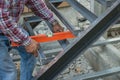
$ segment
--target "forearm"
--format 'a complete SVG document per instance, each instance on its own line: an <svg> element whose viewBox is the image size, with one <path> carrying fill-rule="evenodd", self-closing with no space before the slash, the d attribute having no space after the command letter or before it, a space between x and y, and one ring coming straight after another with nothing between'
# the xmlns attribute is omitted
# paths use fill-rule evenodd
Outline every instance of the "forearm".
<svg viewBox="0 0 120 80"><path fill-rule="evenodd" d="M24 46L28 45L31 39L30 39L28 35L24 32L23 31L22 27L19 25L14 21L13 21L11 16L9 16L9 12L5 11L2 9L0 9L0 13L1 11L0 16L0 30L13 42L19 43L20 45L24 45Z"/></svg>
<svg viewBox="0 0 120 80"><path fill-rule="evenodd" d="M35 14L43 19L47 20L51 23L55 20L53 16L53 14L51 10L49 9L48 8L43 0L29 0L26 4Z"/></svg>

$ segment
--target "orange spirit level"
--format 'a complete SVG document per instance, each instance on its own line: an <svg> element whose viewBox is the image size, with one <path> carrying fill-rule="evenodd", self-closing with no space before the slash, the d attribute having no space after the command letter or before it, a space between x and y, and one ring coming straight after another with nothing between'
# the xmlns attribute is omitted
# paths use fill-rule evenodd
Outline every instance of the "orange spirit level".
<svg viewBox="0 0 120 80"><path fill-rule="evenodd" d="M48 42L58 40L62 40L70 38L75 38L75 37L70 31L66 31L67 32L52 33L54 34L50 37L46 36L48 35L43 34L32 36L30 36L30 37L40 43L41 42ZM12 41L12 46L15 47L15 46L19 46L19 45L13 42Z"/></svg>

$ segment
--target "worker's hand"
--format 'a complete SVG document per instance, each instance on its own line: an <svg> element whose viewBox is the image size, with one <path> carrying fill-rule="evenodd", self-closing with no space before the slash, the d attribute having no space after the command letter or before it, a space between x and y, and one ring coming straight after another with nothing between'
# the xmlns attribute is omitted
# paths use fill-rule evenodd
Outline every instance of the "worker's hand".
<svg viewBox="0 0 120 80"><path fill-rule="evenodd" d="M29 45L25 46L25 48L27 52L33 54L36 58L38 55L38 51L37 53L39 46L38 42L34 41L36 40L31 39L31 41Z"/></svg>
<svg viewBox="0 0 120 80"><path fill-rule="evenodd" d="M54 22L53 25L53 32L56 32L54 33L59 32L63 32L64 30L64 29L58 22Z"/></svg>

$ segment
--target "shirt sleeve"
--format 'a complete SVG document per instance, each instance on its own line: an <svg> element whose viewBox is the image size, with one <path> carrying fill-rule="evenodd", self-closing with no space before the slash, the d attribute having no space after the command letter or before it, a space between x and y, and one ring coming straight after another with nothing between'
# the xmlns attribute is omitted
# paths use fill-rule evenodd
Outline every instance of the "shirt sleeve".
<svg viewBox="0 0 120 80"><path fill-rule="evenodd" d="M43 19L47 20L51 23L55 20L53 16L53 14L51 10L49 9L48 8L43 0L28 0L28 3L27 1L26 6L32 10L35 14Z"/></svg>
<svg viewBox="0 0 120 80"><path fill-rule="evenodd" d="M22 27L15 22L10 15L10 13L8 9L9 4L8 6L7 2L4 1L6 0L1 0L0 5L0 30L13 42L19 43L21 45L25 46L29 44L31 40L27 34L23 31Z"/></svg>

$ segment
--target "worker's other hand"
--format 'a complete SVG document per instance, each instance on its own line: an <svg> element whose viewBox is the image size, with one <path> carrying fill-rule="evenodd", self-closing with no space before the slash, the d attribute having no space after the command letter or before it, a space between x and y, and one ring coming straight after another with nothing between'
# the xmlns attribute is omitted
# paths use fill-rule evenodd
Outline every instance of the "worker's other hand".
<svg viewBox="0 0 120 80"><path fill-rule="evenodd" d="M53 32L56 32L54 33L59 32L63 32L64 30L64 29L58 22L54 22L56 23L53 23Z"/></svg>
<svg viewBox="0 0 120 80"><path fill-rule="evenodd" d="M31 39L31 41L29 45L25 46L25 48L27 52L33 54L36 58L38 55L38 51L37 53L39 46L38 42L34 41L36 40Z"/></svg>

